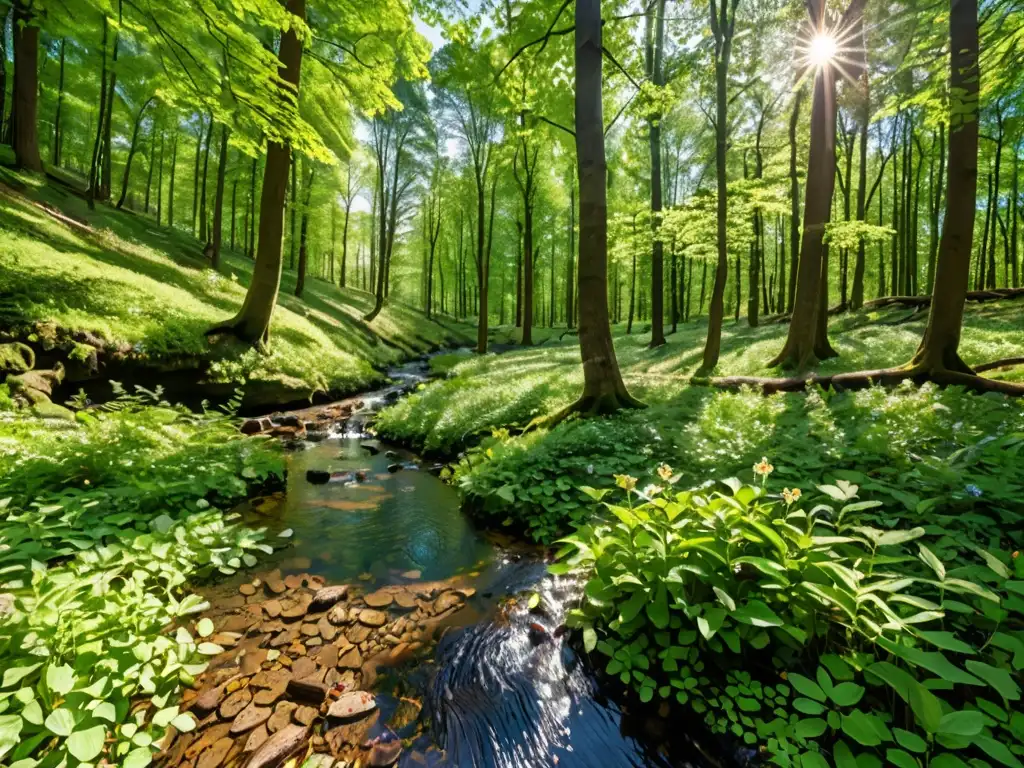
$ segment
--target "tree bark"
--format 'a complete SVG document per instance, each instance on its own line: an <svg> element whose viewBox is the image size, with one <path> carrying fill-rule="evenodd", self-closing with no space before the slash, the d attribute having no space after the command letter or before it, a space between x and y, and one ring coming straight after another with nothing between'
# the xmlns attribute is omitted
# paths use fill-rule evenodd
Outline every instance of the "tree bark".
<svg viewBox="0 0 1024 768"><path fill-rule="evenodd" d="M659 236L659 231L662 202L661 115L659 111L648 118L650 159L651 203L653 239L651 285L651 348L665 344L663 298L664 294L663 259L663 244ZM648 37L648 69L653 85L658 88L664 85L663 56L665 29L665 0L656 0L651 9L655 13L653 51Z"/></svg>
<svg viewBox="0 0 1024 768"><path fill-rule="evenodd" d="M109 78L110 82L107 93L107 103L104 119L101 174L101 179L98 189L98 199L103 200L110 200L112 185L112 116L116 93L117 70L120 36L120 27L122 20L122 1L118 0L118 28L114 33L112 57L112 65Z"/></svg>
<svg viewBox="0 0 1024 768"><path fill-rule="evenodd" d="M258 252L249 288L239 313L223 327L213 329L209 332L230 331L245 341L262 346L270 339L270 324L279 291L282 263L283 215L291 150L289 146L268 140L264 179L260 204ZM279 75L284 82L292 87L293 98L297 97L299 87L302 55L302 43L293 27L282 34L278 56L280 61ZM301 20L305 20L305 0L287 0L287 10Z"/></svg>
<svg viewBox="0 0 1024 768"><path fill-rule="evenodd" d="M718 258L709 311L708 331L701 369L710 372L717 365L720 354L722 326L724 314L724 297L728 275L727 231L727 163L728 120L727 83L737 4L740 0L711 0L711 24L715 42L716 112L715 128L716 134L717 232L717 250ZM717 4L721 2L720 18Z"/></svg>
<svg viewBox="0 0 1024 768"><path fill-rule="evenodd" d="M192 215L192 230L193 236L197 236L197 231L199 207L199 194L200 170L203 140L205 133L205 120L201 114L195 154L193 184Z"/></svg>
<svg viewBox="0 0 1024 768"><path fill-rule="evenodd" d="M836 174L835 142L837 113L835 71L831 64L827 63L817 69L814 79L811 120L811 136L805 196L803 235L798 269L797 290L787 340L779 355L770 363L803 370L819 360L835 355L827 340L828 261L826 245L824 241L825 228L830 219ZM824 0L809 0L808 8L813 29L824 29ZM853 0L844 15L841 24L857 22L863 7L863 0Z"/></svg>
<svg viewBox="0 0 1024 768"><path fill-rule="evenodd" d="M575 310L574 301L575 285L574 264L576 256L576 245L575 234L576 224L575 220L576 212L576 196L575 181L573 177L570 181L570 210L568 238L569 238L566 284L566 322L567 328L572 329L575 323Z"/></svg>
<svg viewBox="0 0 1024 768"><path fill-rule="evenodd" d="M202 243L210 243L210 235L207 214L207 197L208 175L209 159L214 128L214 120L211 112L209 127L207 133L205 144L202 175L200 199L200 209L199 213L200 221L200 233L199 238Z"/></svg>
<svg viewBox="0 0 1024 768"><path fill-rule="evenodd" d="M52 162L55 167L60 167L61 161L63 139L62 132L62 116L64 96L65 64L65 57L66 39L62 37L60 42L59 61L58 89L54 122L54 136L52 158ZM2 107L0 107L0 123L2 123Z"/></svg>
<svg viewBox="0 0 1024 768"><path fill-rule="evenodd" d="M178 131L176 129L172 140L172 147L169 171L170 172L167 210L168 208L167 225L169 228L173 228L174 220L174 198L177 150L178 146Z"/></svg>
<svg viewBox="0 0 1024 768"><path fill-rule="evenodd" d="M295 291L295 297L301 297L304 290L308 261L308 228L311 196L315 173L315 164L310 169L305 189L305 196L301 218L298 267Z"/></svg>
<svg viewBox="0 0 1024 768"><path fill-rule="evenodd" d="M219 270L220 258L223 236L223 218L225 183L228 160L228 142L229 132L228 125L222 125L218 160L217 175L212 228L212 243L210 251L211 265L212 269ZM233 221L234 211L232 207L232 242L234 227Z"/></svg>
<svg viewBox="0 0 1024 768"><path fill-rule="evenodd" d="M150 97L141 107L135 119L123 176L121 193L115 207L121 209L126 199L130 177L131 166L136 152L138 135L143 115L146 109L156 97Z"/></svg>
<svg viewBox="0 0 1024 768"><path fill-rule="evenodd" d="M937 172L937 179L932 190L930 212L929 257L926 284L926 291L930 294L934 287L934 279L938 249L938 243L939 213L941 209L945 166L945 152L946 144L944 123L940 123L938 136L936 140L939 148L939 154Z"/></svg>
<svg viewBox="0 0 1024 768"><path fill-rule="evenodd" d="M93 208L98 195L98 188L100 181L99 163L102 144L103 128L105 121L104 117L107 109L107 90L108 82L106 73L107 69L107 58L106 54L109 25L109 21L104 16L102 39L102 59L100 85L99 111L96 132L91 159L87 199L89 207Z"/></svg>
<svg viewBox="0 0 1024 768"><path fill-rule="evenodd" d="M34 18L32 0L14 0L12 29L13 35L14 73L12 117L13 145L17 167L28 171L39 172L43 170L38 141L37 117L38 101L38 65L39 29Z"/></svg>
<svg viewBox="0 0 1024 768"><path fill-rule="evenodd" d="M928 323L922 341L910 365L933 374L944 371L971 373L970 369L961 359L958 352L969 273L976 205L979 101L979 50L977 0L950 0L951 95L948 184L946 207Z"/></svg>
<svg viewBox="0 0 1024 768"><path fill-rule="evenodd" d="M627 392L618 367L609 325L607 285L607 178L602 101L602 25L600 0L575 0L575 139L579 178L580 244L578 271L580 306L579 336L584 379L583 394L566 412L601 413L612 412L624 407L636 407L640 404Z"/></svg>
<svg viewBox="0 0 1024 768"><path fill-rule="evenodd" d="M797 131L801 103L804 97L805 88L801 87L796 93L789 123L789 155L790 203L791 207L790 222L790 271L786 311L792 313L796 292L798 269L798 262L800 243L800 227L799 181L797 169Z"/></svg>
<svg viewBox="0 0 1024 768"><path fill-rule="evenodd" d="M859 171L856 214L858 221L866 222L867 210L867 199L866 195L868 154L867 150L869 125L871 113L870 106L870 95L867 68L865 67L859 84L860 90L860 108L859 132L860 136L859 153ZM850 301L850 309L857 310L862 306L864 299L864 281L866 262L866 246L863 238L859 238ZM858 23L857 44L863 48L866 44L864 33L863 16Z"/></svg>

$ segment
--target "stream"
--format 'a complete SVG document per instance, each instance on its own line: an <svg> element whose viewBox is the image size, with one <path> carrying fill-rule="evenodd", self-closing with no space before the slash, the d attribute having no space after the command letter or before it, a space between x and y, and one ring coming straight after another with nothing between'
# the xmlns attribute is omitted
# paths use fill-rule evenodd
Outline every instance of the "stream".
<svg viewBox="0 0 1024 768"><path fill-rule="evenodd" d="M290 587L348 584L370 596L361 599L377 608L378 596L394 608L402 595L415 597L422 610L383 628L397 635L425 610L431 629L403 636L400 648L363 661L358 686L376 694L377 717L349 740L368 743L402 740L403 748L395 764L404 768L494 766L624 767L708 765L677 727L652 711L634 715L603 693L589 661L579 656L560 628L566 612L580 598L581 586L574 578L550 576L540 550L479 530L461 510L457 491L436 477L410 453L375 440L366 432L376 410L427 377L427 365L421 360L391 371L392 386L362 396L354 413L333 425L323 439L290 443L286 491L256 504L246 520L275 532L292 529L291 544L263 561L250 584L270 586L283 579ZM210 591L211 601L238 609L250 585L237 580ZM223 626L251 635L281 629L273 622L231 624L230 616ZM324 652L310 641L300 652L319 660ZM289 651L306 638L296 634L279 643ZM351 684L331 669L325 683ZM231 763L230 752L223 763L195 761L197 768ZM382 765L374 751L361 765ZM541 598L532 611L526 603L535 592ZM231 666L208 685L228 679ZM322 475L313 483L306 478L307 472L331 474ZM436 618L438 603L453 595Z"/></svg>

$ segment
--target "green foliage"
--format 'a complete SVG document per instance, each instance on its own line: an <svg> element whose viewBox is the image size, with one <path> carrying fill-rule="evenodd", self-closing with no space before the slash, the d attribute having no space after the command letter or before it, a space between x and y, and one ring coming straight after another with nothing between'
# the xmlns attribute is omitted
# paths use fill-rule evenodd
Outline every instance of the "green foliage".
<svg viewBox="0 0 1024 768"><path fill-rule="evenodd" d="M80 411L75 422L47 422L20 415L0 421L0 663L0 759L12 766L96 764L101 758L121 766L147 766L153 746L170 724L182 732L195 727L191 716L178 713L177 692L204 669L203 657L220 653L220 647L202 640L204 628L189 632L188 617L205 609L206 603L187 589L189 582L255 565L257 554L273 552L262 531L241 527L217 508L245 495L248 486L282 476L282 460L276 443L242 438L229 417L212 413L192 414L147 396L121 396L109 409ZM165 632L171 623L180 626L175 635Z"/></svg>
<svg viewBox="0 0 1024 768"><path fill-rule="evenodd" d="M859 487L842 480L818 486L816 498L787 489L773 495L765 485L772 467L764 460L754 467L761 484L745 485L735 478L680 492L668 467L658 468L668 487L635 491L635 478L618 478L627 495L624 504L603 502L603 513L563 541L565 561L552 567L557 574L580 570L587 574L583 606L570 613L569 623L583 630L584 645L608 658L605 671L633 689L642 701L670 697L702 717L711 731L765 747L774 764L789 766L825 765L828 753L834 765L920 765L917 759L952 765L985 755L1000 765L1017 766L1024 751L1024 719L1005 708L1020 698L1020 671L1024 666L1024 633L1019 630L1024 604L1019 578L1024 571L990 527L984 534L951 518L944 526L912 527L901 513L876 500L858 501ZM594 500L603 501L609 491L583 488Z"/></svg>

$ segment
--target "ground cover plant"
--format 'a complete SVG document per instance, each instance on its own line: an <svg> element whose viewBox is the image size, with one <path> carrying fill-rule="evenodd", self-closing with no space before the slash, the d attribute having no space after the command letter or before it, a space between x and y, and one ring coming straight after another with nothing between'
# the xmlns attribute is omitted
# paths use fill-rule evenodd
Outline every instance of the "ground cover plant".
<svg viewBox="0 0 1024 768"><path fill-rule="evenodd" d="M124 394L106 407L78 410L73 420L36 418L0 409L0 695L0 762L13 767L111 764L139 768L150 763L158 741L169 726L185 731L195 726L191 716L178 714L178 692L204 669L203 658L223 650L205 638L213 632L208 622L189 623L189 617L207 607L190 589L191 584L252 566L274 546L261 531L241 526L225 511L251 487L281 479L282 461L276 442L241 437L234 420L219 412L192 413L161 402L157 393ZM180 621L176 634L165 629Z"/></svg>
<svg viewBox="0 0 1024 768"><path fill-rule="evenodd" d="M570 613L570 623L582 629L584 647L604 658L605 671L633 689L642 701L671 698L702 718L711 731L763 749L772 764L791 766L946 766L1019 765L1024 752L1024 715L1019 711L1020 671L1024 663L1024 588L1019 505L990 500L973 484L965 488L969 503L930 493L910 510L841 479L796 487L768 481L775 468L764 458L753 466L754 484L731 478L680 491L679 476L666 463L657 467L660 484L639 489L636 478L620 474L616 491L583 488L603 509L563 543L564 562L551 569L560 574L582 569L586 580L582 607ZM979 447L997 476L1017 460L1024 434L1017 432Z"/></svg>

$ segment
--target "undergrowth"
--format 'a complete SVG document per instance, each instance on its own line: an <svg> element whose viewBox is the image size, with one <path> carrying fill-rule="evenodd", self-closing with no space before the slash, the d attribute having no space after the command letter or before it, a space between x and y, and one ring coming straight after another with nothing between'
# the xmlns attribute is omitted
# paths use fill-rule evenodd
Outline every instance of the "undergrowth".
<svg viewBox="0 0 1024 768"><path fill-rule="evenodd" d="M106 408L78 411L75 421L46 420L0 410L0 692L0 762L13 768L107 764L138 768L150 764L155 745L169 725L186 732L196 723L177 709L177 693L204 669L203 657L223 650L203 638L213 630L203 622L188 630L188 617L205 609L205 603L188 588L198 580L255 565L258 554L274 550L261 531L244 528L221 510L246 494L247 487L280 479L284 465L276 442L242 438L230 416L214 412L192 413L159 401L157 393L123 394ZM175 635L164 632L173 622L182 624Z"/></svg>

